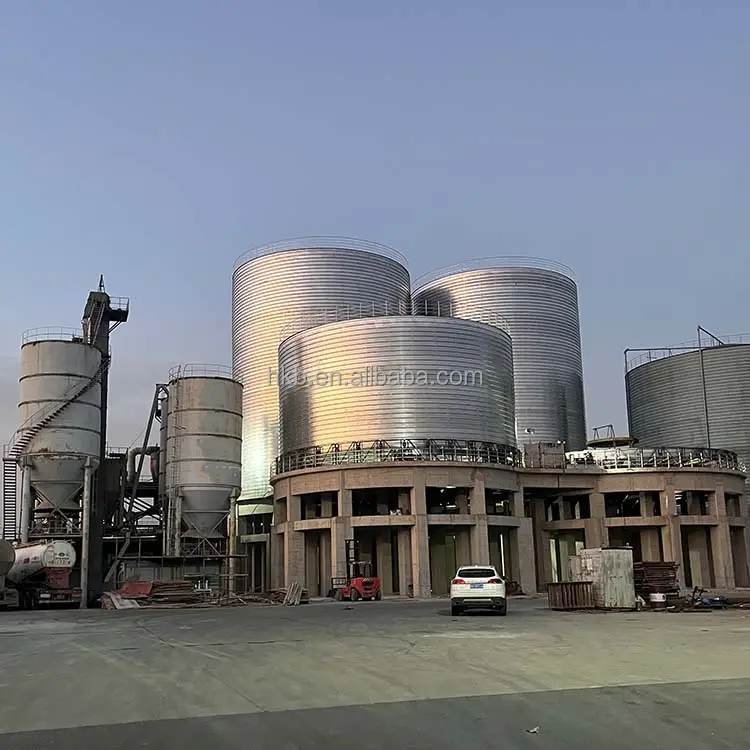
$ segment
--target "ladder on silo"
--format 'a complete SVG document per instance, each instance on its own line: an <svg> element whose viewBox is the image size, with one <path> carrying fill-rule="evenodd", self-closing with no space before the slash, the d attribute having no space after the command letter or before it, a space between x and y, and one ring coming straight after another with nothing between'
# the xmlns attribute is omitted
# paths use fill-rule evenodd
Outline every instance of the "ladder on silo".
<svg viewBox="0 0 750 750"><path fill-rule="evenodd" d="M17 441L9 445L3 459L3 503L2 507L3 529L3 535L6 539L15 537L18 531L17 506L17 472L18 460L35 436L69 406L92 388L100 379L111 363L108 357L103 359L97 371L85 384L50 411L39 421L23 433ZM9 528L13 530L12 537L8 533Z"/></svg>
<svg viewBox="0 0 750 750"><path fill-rule="evenodd" d="M170 471L165 483L170 487L168 502L169 527L171 531L167 541L167 555L177 555L176 538L182 534L181 521L181 514L178 519L176 504L179 491L177 484L180 472L178 465L179 455L179 448L181 437L178 432L183 428L178 419L180 408L183 382L178 371L178 376L170 385L167 413L172 417L167 422L167 436L169 441L171 432L172 434L168 459Z"/></svg>
<svg viewBox="0 0 750 750"><path fill-rule="evenodd" d="M3 537L6 539L12 539L16 537L18 531L17 516L17 466L16 459L13 459L8 456L3 456L3 490L2 523Z"/></svg>

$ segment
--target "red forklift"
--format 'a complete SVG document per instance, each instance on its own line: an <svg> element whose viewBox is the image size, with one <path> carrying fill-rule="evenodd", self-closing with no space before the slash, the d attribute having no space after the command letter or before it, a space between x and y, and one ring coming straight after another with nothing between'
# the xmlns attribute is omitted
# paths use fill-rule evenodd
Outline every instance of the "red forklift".
<svg viewBox="0 0 750 750"><path fill-rule="evenodd" d="M353 539L346 539L347 577L333 578L331 588L328 595L338 601L378 600L382 600L382 590L381 583L378 577L372 575L372 563L359 561L359 543Z"/></svg>

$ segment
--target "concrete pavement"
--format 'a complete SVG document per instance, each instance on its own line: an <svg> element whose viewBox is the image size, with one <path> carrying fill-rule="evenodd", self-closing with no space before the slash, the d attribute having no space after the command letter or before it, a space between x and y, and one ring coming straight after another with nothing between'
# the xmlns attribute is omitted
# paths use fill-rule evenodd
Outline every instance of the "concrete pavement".
<svg viewBox="0 0 750 750"><path fill-rule="evenodd" d="M82 750L103 742L114 747L249 748L336 748L401 746L440 748L468 742L474 747L537 747L632 747L636 738L653 747L659 740L682 747L739 747L750 735L747 709L750 693L750 613L742 611L699 613L563 614L547 611L542 600L514 601L507 619L479 614L451 619L444 602L319 603L295 608L270 607L114 612L0 613L0 748L31 750L54 745L57 750Z"/></svg>

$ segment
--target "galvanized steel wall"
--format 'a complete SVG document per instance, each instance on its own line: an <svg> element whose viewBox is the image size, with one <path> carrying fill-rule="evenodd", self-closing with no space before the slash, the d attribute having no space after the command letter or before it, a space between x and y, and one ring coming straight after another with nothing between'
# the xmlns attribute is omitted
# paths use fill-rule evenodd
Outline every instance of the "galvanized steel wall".
<svg viewBox="0 0 750 750"><path fill-rule="evenodd" d="M643 447L674 446L707 447L710 436L710 447L735 451L746 465L750 465L750 344L711 347L703 350L703 365L709 433L706 426L700 356L699 351L691 351L643 363L628 371L625 378L630 436L637 438Z"/></svg>
<svg viewBox="0 0 750 750"><path fill-rule="evenodd" d="M217 525L221 523L229 509L231 495L240 491L241 478L242 385L231 377L229 368L189 366L170 373L169 394L167 401L167 425L165 470L166 492L170 500L179 494L182 498L182 516L188 528L184 536L220 536Z"/></svg>
<svg viewBox="0 0 750 750"><path fill-rule="evenodd" d="M376 440L435 439L473 440L515 445L512 341L506 333L492 326L454 318L401 316L388 318L352 320L305 330L285 340L279 348L281 453L311 446Z"/></svg>
<svg viewBox="0 0 750 750"><path fill-rule="evenodd" d="M270 494L269 478L271 465L279 451L278 434L278 346L284 338L296 330L330 320L368 315L408 314L410 307L410 279L404 263L394 250L372 243L344 238L311 238L285 242L259 249L241 262L234 272L232 296L233 366L241 375L244 386L244 406L242 464L242 499L260 498Z"/></svg>
<svg viewBox="0 0 750 750"><path fill-rule="evenodd" d="M101 390L97 381L93 386L71 403L33 437L21 454L31 461L31 482L37 493L37 508L75 509L78 504L75 494L76 489L82 486L85 462L89 457L98 459L100 450L100 424ZM96 375L101 363L101 353L94 347L72 339L74 335L59 329L59 333L53 334L27 332L21 351L19 421L16 442L23 439L25 433L77 393ZM45 336L57 335L53 340Z"/></svg>
<svg viewBox="0 0 750 750"><path fill-rule="evenodd" d="M568 269L550 262L531 259L500 259L478 262L477 266L445 269L417 282L421 284L413 294L413 311L417 315L441 312L476 320L486 320L489 314L503 318L513 341L517 435L519 443L565 441L568 451L585 447L586 435L582 356L577 287Z"/></svg>

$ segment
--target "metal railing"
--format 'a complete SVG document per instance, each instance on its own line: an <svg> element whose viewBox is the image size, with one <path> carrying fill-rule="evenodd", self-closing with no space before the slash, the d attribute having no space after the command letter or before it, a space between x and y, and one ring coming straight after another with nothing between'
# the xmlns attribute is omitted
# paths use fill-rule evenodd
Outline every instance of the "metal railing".
<svg viewBox="0 0 750 750"><path fill-rule="evenodd" d="M596 467L608 471L647 469L664 469L709 468L747 472L744 464L733 451L714 449L674 447L650 448L616 448L571 452L566 454L566 466L579 468ZM555 456L550 456L550 461L554 460Z"/></svg>
<svg viewBox="0 0 750 750"><path fill-rule="evenodd" d="M444 462L479 463L507 467L517 467L522 465L521 453L515 447L488 442L439 439L419 439L415 440L377 440L307 447L285 453L276 459L271 469L272 476L303 469L345 465L396 462Z"/></svg>
<svg viewBox="0 0 750 750"><path fill-rule="evenodd" d="M384 300L378 304L374 302L333 306L314 306L295 311L288 321L282 328L279 334L279 342L305 330L327 324L362 319L401 316L411 316L410 306L404 302L397 304Z"/></svg>
<svg viewBox="0 0 750 750"><path fill-rule="evenodd" d="M203 377L216 377L234 380L239 380L231 366L216 364L190 363L171 367L168 374L170 382L180 378Z"/></svg>
<svg viewBox="0 0 750 750"><path fill-rule="evenodd" d="M65 341L70 342L80 340L83 344L83 333L82 329L63 327L38 327L24 331L22 335L22 344L43 341Z"/></svg>
<svg viewBox="0 0 750 750"><path fill-rule="evenodd" d="M497 256L483 258L459 263L440 268L424 274L413 281L412 289L417 290L430 283L446 276L471 271L510 268L524 268L553 271L565 276L575 282L575 274L571 268L559 262L531 256Z"/></svg>
<svg viewBox="0 0 750 750"><path fill-rule="evenodd" d="M750 334L743 334L716 335L712 342L710 338L706 341L699 342L697 339L666 347L646 348L635 348L626 350L626 373L641 365L678 355L701 350L705 350L734 345L750 344ZM634 356L628 356L631 352Z"/></svg>
<svg viewBox="0 0 750 750"><path fill-rule="evenodd" d="M439 439L416 440L380 440L313 446L290 451L277 457L271 468L271 477L304 469L335 466L397 462L442 462L475 463L504 467L525 468L525 463L521 452L516 447L488 442ZM560 455L541 456L532 468L564 470L568 468L611 471L702 468L746 472L745 464L732 451L673 447L649 449L600 449L565 453L564 466Z"/></svg>
<svg viewBox="0 0 750 750"><path fill-rule="evenodd" d="M311 236L286 239L251 249L240 255L235 261L234 267L235 271L245 263L251 260L264 256L290 250L319 249L332 249L355 250L373 253L388 258L397 262L408 269L408 263L404 255L393 248L376 242L350 237Z"/></svg>
<svg viewBox="0 0 750 750"><path fill-rule="evenodd" d="M426 299L421 303L414 303L412 307L412 312L415 316L428 317L446 317L458 319L463 319L486 324L499 328L510 335L510 328L506 319L499 314L489 309L476 311L472 312L470 317L465 318L459 313L454 310L453 302L442 304L438 301L431 302Z"/></svg>

